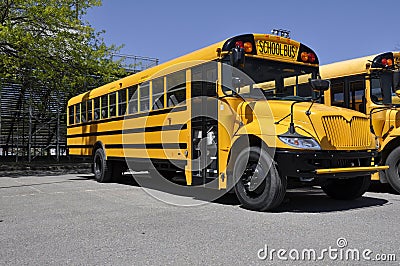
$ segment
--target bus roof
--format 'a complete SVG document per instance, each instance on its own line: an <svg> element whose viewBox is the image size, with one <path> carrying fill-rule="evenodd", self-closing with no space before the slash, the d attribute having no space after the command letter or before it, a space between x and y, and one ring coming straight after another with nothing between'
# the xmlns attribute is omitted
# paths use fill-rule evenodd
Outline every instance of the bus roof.
<svg viewBox="0 0 400 266"><path fill-rule="evenodd" d="M320 72L321 78L325 79L329 79L347 76L351 76L366 73L369 68L371 64L377 57L388 53L382 53L358 58L342 61L329 64L320 66ZM398 60L400 60L400 52L389 52Z"/></svg>
<svg viewBox="0 0 400 266"><path fill-rule="evenodd" d="M227 53L235 43L236 40L252 38L254 42L254 38L265 38L275 42L279 42L291 44L298 46L300 50L304 50L313 52L310 48L296 41L278 36L269 34L244 34L232 37L182 56L145 70L118 80L112 82L99 87L71 98L68 102L68 105L76 104L85 99L92 99L111 92L137 84L141 83L156 75L161 77L163 69L168 69L168 73L169 73L186 68L189 61L190 66L217 59L223 54ZM316 59L315 63L310 65L318 66L319 61L317 57L314 53ZM185 63L185 68L181 65ZM256 54L255 48L253 54ZM269 58L274 60L274 57Z"/></svg>

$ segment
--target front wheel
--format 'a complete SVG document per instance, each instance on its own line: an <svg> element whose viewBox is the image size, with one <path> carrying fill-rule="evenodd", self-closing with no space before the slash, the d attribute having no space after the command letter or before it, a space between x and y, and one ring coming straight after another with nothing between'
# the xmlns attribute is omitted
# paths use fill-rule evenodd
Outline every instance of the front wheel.
<svg viewBox="0 0 400 266"><path fill-rule="evenodd" d="M334 199L345 200L350 200L358 198L362 196L368 189L370 185L371 180L371 176L370 175L366 176L362 176L348 179L332 179L327 181L327 183L322 186L323 191L330 197Z"/></svg>
<svg viewBox="0 0 400 266"><path fill-rule="evenodd" d="M235 189L236 194L243 207L252 210L264 211L271 210L279 206L283 200L286 192L286 178L280 176L276 168L274 160L272 158L265 149L257 147L248 147L241 151L235 160L235 164L233 170L233 177L236 182Z"/></svg>
<svg viewBox="0 0 400 266"><path fill-rule="evenodd" d="M386 160L386 164L390 167L386 171L386 177L390 185L398 192L400 192L400 147L397 147L390 153Z"/></svg>

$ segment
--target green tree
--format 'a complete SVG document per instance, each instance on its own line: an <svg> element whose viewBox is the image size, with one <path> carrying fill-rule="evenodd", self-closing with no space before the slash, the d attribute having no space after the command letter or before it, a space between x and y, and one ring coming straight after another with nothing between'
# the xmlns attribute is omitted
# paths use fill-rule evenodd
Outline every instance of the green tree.
<svg viewBox="0 0 400 266"><path fill-rule="evenodd" d="M0 78L11 79L31 87L45 87L48 93L55 90L62 91L69 96L89 89L102 83L108 82L126 74L120 64L111 60L111 55L121 48L114 45L107 46L101 36L103 32L96 32L89 23L82 21L84 16L89 8L102 5L100 0L0 0Z"/></svg>

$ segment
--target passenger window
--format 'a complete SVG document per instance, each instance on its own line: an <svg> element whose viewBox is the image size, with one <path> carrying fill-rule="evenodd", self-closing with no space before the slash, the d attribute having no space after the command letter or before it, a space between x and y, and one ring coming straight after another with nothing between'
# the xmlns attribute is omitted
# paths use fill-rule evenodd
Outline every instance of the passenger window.
<svg viewBox="0 0 400 266"><path fill-rule="evenodd" d="M108 118L108 95L105 95L101 96L101 119L105 119Z"/></svg>
<svg viewBox="0 0 400 266"><path fill-rule="evenodd" d="M118 114L120 116L125 115L126 111L126 89L121 89L123 90L118 91L118 105L119 103Z"/></svg>
<svg viewBox="0 0 400 266"><path fill-rule="evenodd" d="M344 98L344 82L340 82L342 83L332 83L331 86L331 101L333 106L345 107Z"/></svg>
<svg viewBox="0 0 400 266"><path fill-rule="evenodd" d="M150 109L150 101L149 86L149 82L145 82L141 84L139 88L140 90L140 111L142 112L149 111Z"/></svg>
<svg viewBox="0 0 400 266"><path fill-rule="evenodd" d="M167 103L168 107L172 107L186 100L186 82L185 71L180 71L178 72L177 72L167 76Z"/></svg>
<svg viewBox="0 0 400 266"><path fill-rule="evenodd" d="M93 100L89 100L87 103L87 121L92 121L93 118L92 117Z"/></svg>
<svg viewBox="0 0 400 266"><path fill-rule="evenodd" d="M99 120L100 118L100 98L98 97L94 99L94 120Z"/></svg>
<svg viewBox="0 0 400 266"><path fill-rule="evenodd" d="M83 123L87 122L87 116L86 112L87 102L85 101L84 100L81 104L81 122Z"/></svg>
<svg viewBox="0 0 400 266"><path fill-rule="evenodd" d="M365 102L365 89L364 82L362 81L353 81L355 82L350 82L350 108L361 112L365 112L365 106L364 108Z"/></svg>
<svg viewBox="0 0 400 266"><path fill-rule="evenodd" d="M158 78L152 81L152 92L153 106L153 110L162 109L164 108L164 78Z"/></svg>
<svg viewBox="0 0 400 266"><path fill-rule="evenodd" d="M79 104L78 103L75 107L75 121L76 123L80 123L80 117L81 109L80 111L81 107L80 109L81 105Z"/></svg>
<svg viewBox="0 0 400 266"><path fill-rule="evenodd" d="M74 123L74 106L69 106L69 125L73 125Z"/></svg>
<svg viewBox="0 0 400 266"><path fill-rule="evenodd" d="M133 86L128 88L128 97L129 101L128 110L129 114L133 114L138 112L138 100L137 85Z"/></svg>
<svg viewBox="0 0 400 266"><path fill-rule="evenodd" d="M116 94L115 92L110 94L109 95L109 109L110 117L115 117L116 115Z"/></svg>

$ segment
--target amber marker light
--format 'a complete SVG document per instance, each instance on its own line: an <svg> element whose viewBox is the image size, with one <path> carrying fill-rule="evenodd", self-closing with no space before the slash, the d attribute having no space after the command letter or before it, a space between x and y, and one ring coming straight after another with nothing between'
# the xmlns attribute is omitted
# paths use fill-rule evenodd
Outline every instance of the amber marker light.
<svg viewBox="0 0 400 266"><path fill-rule="evenodd" d="M253 49L253 46L251 42L245 42L244 45L244 49L246 53L252 53Z"/></svg>
<svg viewBox="0 0 400 266"><path fill-rule="evenodd" d="M303 62L307 62L308 60L308 56L309 56L307 52L302 52L301 54L301 58Z"/></svg>
<svg viewBox="0 0 400 266"><path fill-rule="evenodd" d="M393 66L393 60L391 59L387 59L387 66Z"/></svg>

